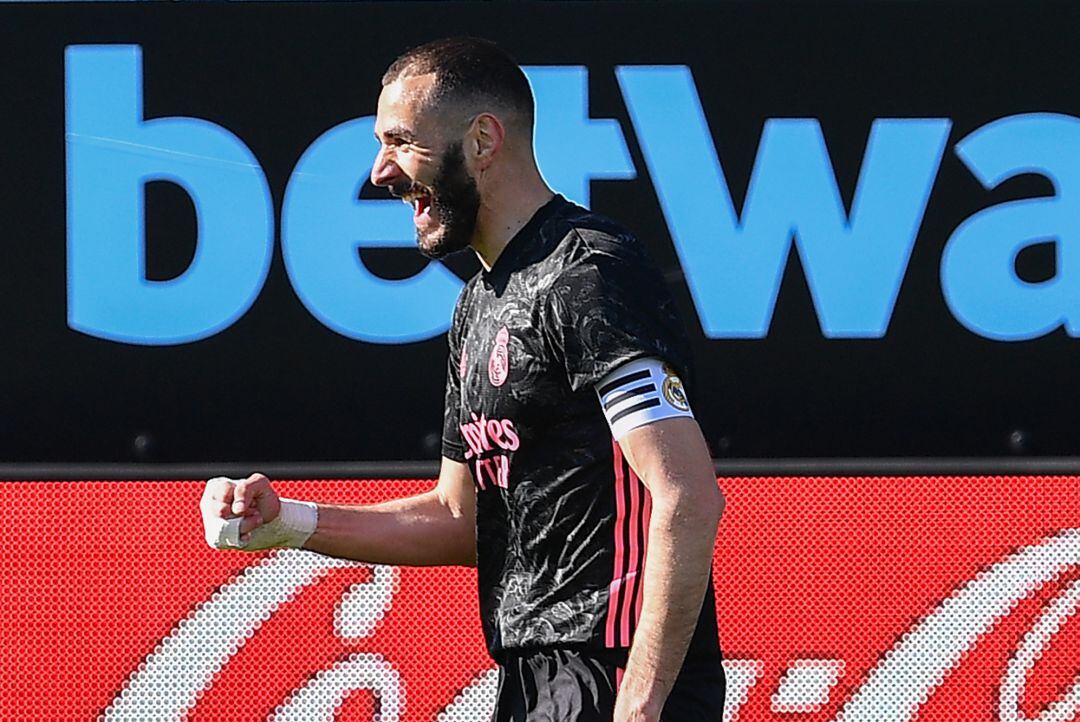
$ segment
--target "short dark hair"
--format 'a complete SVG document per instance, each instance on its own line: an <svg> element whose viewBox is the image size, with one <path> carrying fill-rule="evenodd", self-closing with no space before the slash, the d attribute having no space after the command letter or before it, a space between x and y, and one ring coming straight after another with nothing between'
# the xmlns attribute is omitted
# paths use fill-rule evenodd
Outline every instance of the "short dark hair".
<svg viewBox="0 0 1080 722"><path fill-rule="evenodd" d="M383 87L401 78L435 73L435 84L428 100L434 107L447 100L466 103L492 102L518 114L527 127L531 128L534 116L534 101L527 78L517 63L510 55L490 41L473 37L451 37L430 42L406 51L389 66L382 79Z"/></svg>

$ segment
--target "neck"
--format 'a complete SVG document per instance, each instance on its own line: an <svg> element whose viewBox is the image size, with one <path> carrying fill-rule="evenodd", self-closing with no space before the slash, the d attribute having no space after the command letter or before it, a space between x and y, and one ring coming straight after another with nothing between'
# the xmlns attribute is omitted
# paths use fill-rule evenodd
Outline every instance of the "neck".
<svg viewBox="0 0 1080 722"><path fill-rule="evenodd" d="M470 245L476 253L484 269L490 271L510 240L523 228L539 209L552 199L554 195L534 166L526 171L500 174L502 178L492 177L488 178L483 191L481 205L477 218L477 225Z"/></svg>

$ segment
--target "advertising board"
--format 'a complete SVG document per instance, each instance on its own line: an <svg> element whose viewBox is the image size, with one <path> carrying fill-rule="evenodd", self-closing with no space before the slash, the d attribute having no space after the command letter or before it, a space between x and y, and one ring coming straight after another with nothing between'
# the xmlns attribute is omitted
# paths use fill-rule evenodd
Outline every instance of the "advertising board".
<svg viewBox="0 0 1080 722"><path fill-rule="evenodd" d="M0 717L6 720L165 722L175 720L230 722L265 720L420 722L487 722L497 680L480 635L474 573L467 569L371 567L296 550L250 554L212 550L204 543L197 508L202 482L11 482L0 485L7 531L0 569ZM1068 722L1080 709L1080 516L1076 492L1080 478L1061 476L955 477L740 477L720 479L729 503L718 536L714 568L720 633L729 685L725 721L962 722ZM289 496L344 503L373 502L430 488L430 480L298 480L277 483Z"/></svg>

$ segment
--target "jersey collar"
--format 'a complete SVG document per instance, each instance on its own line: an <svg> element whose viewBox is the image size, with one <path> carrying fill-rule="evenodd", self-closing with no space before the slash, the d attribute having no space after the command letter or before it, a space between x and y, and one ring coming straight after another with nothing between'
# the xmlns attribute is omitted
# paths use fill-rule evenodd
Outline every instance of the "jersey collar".
<svg viewBox="0 0 1080 722"><path fill-rule="evenodd" d="M485 281L489 283L496 283L500 280L507 278L511 272L520 267L522 259L537 245L536 240L540 229L546 221L568 203L564 197L556 193L551 200L537 210L527 223L515 234L503 249L492 268L488 271L481 270Z"/></svg>

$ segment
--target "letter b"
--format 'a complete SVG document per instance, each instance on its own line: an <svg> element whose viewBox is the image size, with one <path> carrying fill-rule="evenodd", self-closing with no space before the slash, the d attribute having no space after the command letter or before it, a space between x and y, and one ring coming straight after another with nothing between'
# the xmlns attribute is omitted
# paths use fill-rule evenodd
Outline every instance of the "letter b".
<svg viewBox="0 0 1080 722"><path fill-rule="evenodd" d="M91 336L134 344L161 345L190 342L216 334L238 319L253 304L268 274L273 245L273 209L265 176L252 152L230 131L202 119L175 117L143 120L141 48L134 45L68 46L66 49L68 280L68 325ZM196 211L198 234L193 262L178 278L153 282L145 277L144 184L155 179L176 183L190 195Z"/></svg>

